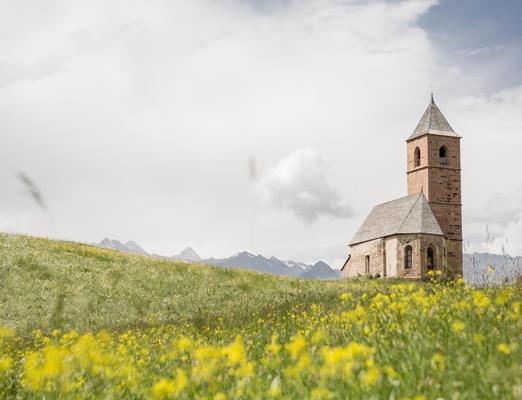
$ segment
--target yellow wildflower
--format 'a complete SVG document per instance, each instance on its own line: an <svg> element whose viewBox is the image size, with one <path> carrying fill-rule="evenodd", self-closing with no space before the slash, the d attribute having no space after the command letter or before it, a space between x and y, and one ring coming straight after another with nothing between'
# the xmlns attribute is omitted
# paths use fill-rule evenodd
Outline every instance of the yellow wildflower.
<svg viewBox="0 0 522 400"><path fill-rule="evenodd" d="M184 390L188 383L188 379L186 373L181 369L177 369L175 378L174 383L174 390L175 394L179 394L180 393Z"/></svg>
<svg viewBox="0 0 522 400"><path fill-rule="evenodd" d="M354 298L353 297L352 293L348 292L347 293L343 293L340 295L340 299L341 301L346 302L350 301Z"/></svg>
<svg viewBox="0 0 522 400"><path fill-rule="evenodd" d="M180 352L184 352L188 351L192 349L193 343L191 339L185 336L181 336L176 340L175 345L176 350Z"/></svg>
<svg viewBox="0 0 522 400"><path fill-rule="evenodd" d="M490 299L483 292L479 291L475 291L473 294L473 301L476 307L480 309L484 309L488 307L491 303Z"/></svg>
<svg viewBox="0 0 522 400"><path fill-rule="evenodd" d="M14 332L13 330L9 328L3 327L0 326L0 339L7 337L12 337L14 336Z"/></svg>
<svg viewBox="0 0 522 400"><path fill-rule="evenodd" d="M271 341L266 347L266 351L272 355L274 355L278 354L281 348L281 345L277 343L277 339L278 339L277 335L273 335L272 334Z"/></svg>
<svg viewBox="0 0 522 400"><path fill-rule="evenodd" d="M312 344L316 345L322 342L327 339L327 335L326 334L323 330L319 329L313 334L313 335L311 339Z"/></svg>
<svg viewBox="0 0 522 400"><path fill-rule="evenodd" d="M311 363L311 359L310 355L305 353L301 355L297 362L290 366L285 369L285 374L290 378L294 378L298 376L306 370Z"/></svg>
<svg viewBox="0 0 522 400"><path fill-rule="evenodd" d="M463 322L459 321L454 321L451 326L452 331L455 333L459 334L463 332L465 328L465 324Z"/></svg>
<svg viewBox="0 0 522 400"><path fill-rule="evenodd" d="M306 341L304 337L300 334L296 334L298 335L293 336L290 340L285 346L285 348L288 352L293 360L296 360L298 357L304 350L306 346Z"/></svg>
<svg viewBox="0 0 522 400"><path fill-rule="evenodd" d="M392 385L397 386L400 384L400 375L390 366L388 365L383 368L384 373L387 375L389 381Z"/></svg>
<svg viewBox="0 0 522 400"><path fill-rule="evenodd" d="M236 376L240 377L241 378L248 378L253 375L254 369L254 363L252 362L242 362L236 371Z"/></svg>
<svg viewBox="0 0 522 400"><path fill-rule="evenodd" d="M506 290L502 290L496 297L495 300L495 304L501 306L507 303L510 299L512 294L510 291Z"/></svg>
<svg viewBox="0 0 522 400"><path fill-rule="evenodd" d="M9 370L12 365L13 361L12 357L11 357L7 355L2 355L4 356L0 356L0 372Z"/></svg>
<svg viewBox="0 0 522 400"><path fill-rule="evenodd" d="M474 333L473 336L473 341L475 344L479 344L484 340L484 336L480 333Z"/></svg>
<svg viewBox="0 0 522 400"><path fill-rule="evenodd" d="M166 398L174 395L175 391L175 385L173 381L172 380L164 379L160 379L153 387L152 392L154 397L159 398Z"/></svg>
<svg viewBox="0 0 522 400"><path fill-rule="evenodd" d="M444 370L446 361L444 355L441 353L436 353L432 356L431 361L431 366L433 370L440 371Z"/></svg>
<svg viewBox="0 0 522 400"><path fill-rule="evenodd" d="M362 374L362 378L361 381L364 386L371 386L373 385L379 380L380 376L380 370L376 367L374 366L369 368Z"/></svg>
<svg viewBox="0 0 522 400"><path fill-rule="evenodd" d="M505 355L507 355L511 354L511 348L508 344L504 343L502 343L497 346L497 350L501 353Z"/></svg>
<svg viewBox="0 0 522 400"><path fill-rule="evenodd" d="M235 341L230 344L222 349L223 354L227 359L229 365L238 364L245 356L245 351L240 337L236 337Z"/></svg>
<svg viewBox="0 0 522 400"><path fill-rule="evenodd" d="M325 400L330 398L330 393L327 388L320 387L318 387L313 389L310 396L311 400Z"/></svg>

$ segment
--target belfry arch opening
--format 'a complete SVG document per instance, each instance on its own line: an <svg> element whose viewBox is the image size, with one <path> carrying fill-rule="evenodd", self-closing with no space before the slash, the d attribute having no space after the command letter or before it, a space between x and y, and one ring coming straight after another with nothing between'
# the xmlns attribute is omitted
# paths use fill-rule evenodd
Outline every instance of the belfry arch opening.
<svg viewBox="0 0 522 400"><path fill-rule="evenodd" d="M416 147L414 153L414 167L418 167L420 166L421 158L421 153L419 147Z"/></svg>
<svg viewBox="0 0 522 400"><path fill-rule="evenodd" d="M444 145L439 148L439 161L441 165L446 165L447 163L447 149Z"/></svg>

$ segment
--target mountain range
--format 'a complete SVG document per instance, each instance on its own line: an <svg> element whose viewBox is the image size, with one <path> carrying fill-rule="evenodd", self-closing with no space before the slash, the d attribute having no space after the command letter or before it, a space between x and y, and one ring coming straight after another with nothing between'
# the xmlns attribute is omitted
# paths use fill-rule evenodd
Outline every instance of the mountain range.
<svg viewBox="0 0 522 400"><path fill-rule="evenodd" d="M319 261L314 264L309 264L292 261L283 261L273 256L268 258L261 255L255 255L246 251L240 252L232 256L225 258L212 258L202 259L193 248L188 247L179 254L171 256L163 256L155 254L150 254L135 242L131 241L124 243L114 239L106 238L94 245L100 247L113 249L125 252L191 262L195 262L203 264L214 265L229 268L243 268L253 270L259 272L286 276L301 277L307 279L336 279L340 278L340 271L333 269L323 261Z"/></svg>
<svg viewBox="0 0 522 400"><path fill-rule="evenodd" d="M284 261L274 257L267 258L261 255L255 255L245 251L226 258L210 258L202 259L193 248L188 247L179 254L168 257L148 253L134 241L122 242L106 238L94 245L101 247L148 256L152 256L219 266L230 268L244 268L260 272L286 276L301 277L307 279L335 279L340 278L340 271L332 268L324 262L320 261L314 264L309 264L292 261ZM463 274L466 281L475 284L493 284L513 281L522 275L522 257L512 257L508 255L502 255L487 253L473 253L463 255Z"/></svg>

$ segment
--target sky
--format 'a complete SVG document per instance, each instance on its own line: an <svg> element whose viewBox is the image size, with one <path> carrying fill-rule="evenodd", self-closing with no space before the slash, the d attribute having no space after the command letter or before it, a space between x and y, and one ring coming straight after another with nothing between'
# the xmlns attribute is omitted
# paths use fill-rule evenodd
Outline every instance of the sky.
<svg viewBox="0 0 522 400"><path fill-rule="evenodd" d="M325 261L339 269L347 254L347 243L374 205L406 195L406 138L411 134L434 92L436 102L462 140L464 242L465 252L484 251L522 255L522 74L522 3L518 1L456 0L367 1L355 0L326 0L56 1L0 1L0 229L4 231L93 243L106 237L136 241L149 252L170 256L191 245L202 257L225 257L242 250L305 262Z"/></svg>

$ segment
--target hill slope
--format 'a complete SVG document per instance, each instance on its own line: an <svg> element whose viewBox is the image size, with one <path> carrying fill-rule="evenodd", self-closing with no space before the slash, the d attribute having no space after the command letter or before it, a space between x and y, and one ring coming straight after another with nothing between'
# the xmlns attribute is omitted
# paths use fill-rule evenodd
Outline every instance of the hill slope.
<svg viewBox="0 0 522 400"><path fill-rule="evenodd" d="M185 321L206 324L221 316L231 324L240 323L243 318L255 311L261 314L290 307L297 302L311 303L320 299L335 298L347 282L317 282L271 276L242 270L221 268L142 256L104 249L88 245L21 236L0 234L0 326L7 326L15 329L22 334L38 329L49 331L53 329L77 329L81 331L105 328L119 328Z"/></svg>
<svg viewBox="0 0 522 400"><path fill-rule="evenodd" d="M518 344L522 322L522 291L517 287L482 290L463 288L462 282L430 283L363 279L331 281L310 281L145 257L83 245L17 236L0 235L0 398L5 399L211 398L364 399L414 398L505 399L517 398L522 384L522 347ZM43 329L45 337L41 332L29 334L32 329Z"/></svg>

